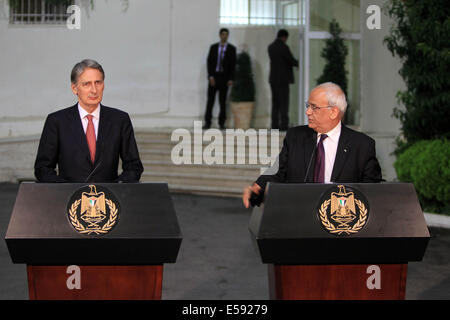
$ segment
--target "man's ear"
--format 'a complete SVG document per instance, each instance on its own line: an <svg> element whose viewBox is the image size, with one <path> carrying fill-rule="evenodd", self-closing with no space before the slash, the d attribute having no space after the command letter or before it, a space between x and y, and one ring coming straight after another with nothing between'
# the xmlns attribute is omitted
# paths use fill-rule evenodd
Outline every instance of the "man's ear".
<svg viewBox="0 0 450 320"><path fill-rule="evenodd" d="M75 96L76 94L77 96L77 88L75 84L73 83L71 83L71 89Z"/></svg>
<svg viewBox="0 0 450 320"><path fill-rule="evenodd" d="M333 106L331 110L332 111L330 115L330 117L332 120L336 120L335 119L340 117L340 114L341 112L338 107Z"/></svg>

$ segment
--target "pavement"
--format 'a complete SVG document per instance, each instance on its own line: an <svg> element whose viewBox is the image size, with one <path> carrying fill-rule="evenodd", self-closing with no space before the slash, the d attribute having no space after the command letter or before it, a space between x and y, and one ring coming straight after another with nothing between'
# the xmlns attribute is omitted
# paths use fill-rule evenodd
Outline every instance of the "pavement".
<svg viewBox="0 0 450 320"><path fill-rule="evenodd" d="M258 253L251 240L248 228L251 210L244 208L240 199L202 196L183 194L171 194L183 236L183 239L176 264L164 264L163 291L161 298L171 300L264 300L269 298L267 276L267 266L262 264ZM409 262L406 292L406 300L450 299L450 229L429 227L431 237L423 262ZM27 278L25 265L12 263L4 239L18 188L17 184L2 183L0 187L0 234L2 238L0 242L0 300L28 299Z"/></svg>

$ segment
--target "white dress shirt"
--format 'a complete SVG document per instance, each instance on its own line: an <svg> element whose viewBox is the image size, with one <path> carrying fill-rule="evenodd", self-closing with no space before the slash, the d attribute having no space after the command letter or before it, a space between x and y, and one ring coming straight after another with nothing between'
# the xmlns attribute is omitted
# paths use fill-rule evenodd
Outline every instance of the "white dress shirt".
<svg viewBox="0 0 450 320"><path fill-rule="evenodd" d="M328 137L323 140L323 144L325 153L325 166L324 179L324 183L331 183L331 177L334 165L339 139L341 132L341 128L342 126L340 121L337 126L330 131L326 133ZM317 144L320 138L320 134L318 134L317 139Z"/></svg>
<svg viewBox="0 0 450 320"><path fill-rule="evenodd" d="M85 135L87 130L88 122L88 118L86 117L89 113L78 104L78 109L83 128ZM96 138L96 140L98 135L98 131L100 112L100 104L91 114L93 117L93 121Z"/></svg>

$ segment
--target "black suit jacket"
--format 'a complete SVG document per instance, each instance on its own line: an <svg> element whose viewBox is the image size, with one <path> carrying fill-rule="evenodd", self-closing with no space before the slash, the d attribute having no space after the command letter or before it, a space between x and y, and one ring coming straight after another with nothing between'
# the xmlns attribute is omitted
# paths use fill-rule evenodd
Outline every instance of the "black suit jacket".
<svg viewBox="0 0 450 320"><path fill-rule="evenodd" d="M293 56L288 46L281 40L277 38L275 41L270 44L268 48L268 52L270 60L270 70L269 81L272 85L294 83L294 79L293 68L294 66L298 67L298 61Z"/></svg>
<svg viewBox="0 0 450 320"><path fill-rule="evenodd" d="M222 62L223 71L224 71L225 80L229 81L234 79L235 68L236 62L236 48L231 44L227 42L227 46ZM216 44L211 45L207 59L207 63L208 77L214 77L216 73L216 70L218 58L218 49L219 43L214 43Z"/></svg>
<svg viewBox="0 0 450 320"><path fill-rule="evenodd" d="M382 179L380 166L376 157L375 146L375 141L366 135L342 125L341 132L338 144L334 166L332 172L331 181L338 183L361 183L380 182ZM283 144L278 160L279 168L277 173L273 175L262 175L257 179L256 183L265 189L267 182L296 183L313 182L315 157L313 154L317 140L317 132L307 126L299 126L288 129ZM311 165L306 178L306 173L311 157L312 157Z"/></svg>
<svg viewBox="0 0 450 320"><path fill-rule="evenodd" d="M35 163L35 176L39 182L138 182L143 171L143 167L139 155L132 125L128 113L119 110L101 105L96 147L96 157L93 165L91 161L87 142L77 105L49 114L45 122L39 145L38 151ZM118 169L119 155L122 161L122 174L118 177ZM58 173L55 171L58 165Z"/></svg>

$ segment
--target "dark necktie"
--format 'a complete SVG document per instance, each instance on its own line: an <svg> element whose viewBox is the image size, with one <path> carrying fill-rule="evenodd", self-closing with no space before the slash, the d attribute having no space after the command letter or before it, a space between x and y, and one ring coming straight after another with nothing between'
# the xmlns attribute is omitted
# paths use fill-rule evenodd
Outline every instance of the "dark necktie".
<svg viewBox="0 0 450 320"><path fill-rule="evenodd" d="M90 154L91 162L94 163L95 159L96 145L96 141L95 130L94 125L92 120L93 116L89 114L90 115L86 115L87 120L88 118L88 123L86 131L86 136L89 150Z"/></svg>
<svg viewBox="0 0 450 320"><path fill-rule="evenodd" d="M317 147L315 160L314 175L314 182L317 183L324 183L325 161L325 153L323 144L323 140L325 140L328 136L325 134L321 134L320 137Z"/></svg>
<svg viewBox="0 0 450 320"><path fill-rule="evenodd" d="M223 71L222 64L223 56L224 46L222 45L220 45L219 49L218 66L217 68L218 72L222 72Z"/></svg>

